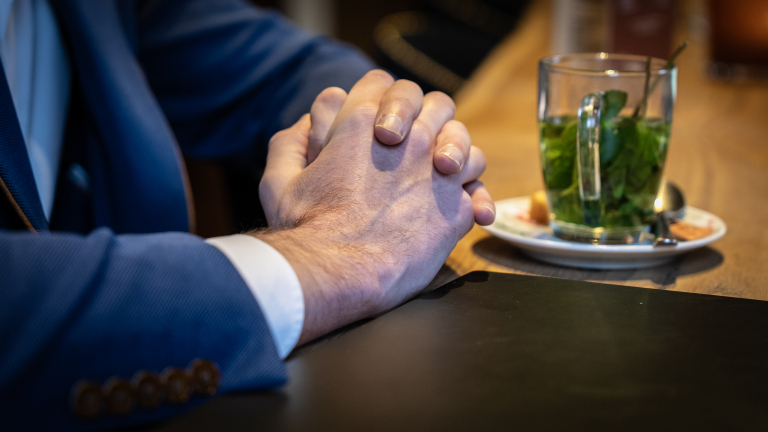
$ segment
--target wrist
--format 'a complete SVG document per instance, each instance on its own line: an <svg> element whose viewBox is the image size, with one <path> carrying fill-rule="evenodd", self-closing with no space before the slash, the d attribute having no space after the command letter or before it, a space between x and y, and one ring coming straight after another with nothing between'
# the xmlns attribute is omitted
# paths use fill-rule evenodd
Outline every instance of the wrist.
<svg viewBox="0 0 768 432"><path fill-rule="evenodd" d="M304 225L299 227L287 230L254 232L252 235L267 243L281 253L294 269L299 280L304 298L305 312L304 324L299 341L299 345L344 325L377 313L382 299L379 281L374 268L364 254L348 243L332 240L328 231Z"/></svg>

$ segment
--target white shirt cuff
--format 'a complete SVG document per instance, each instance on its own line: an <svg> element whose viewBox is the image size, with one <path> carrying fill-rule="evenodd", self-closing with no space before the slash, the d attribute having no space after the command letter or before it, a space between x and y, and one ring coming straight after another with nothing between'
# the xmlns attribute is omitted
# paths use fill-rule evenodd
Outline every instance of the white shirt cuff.
<svg viewBox="0 0 768 432"><path fill-rule="evenodd" d="M206 239L207 243L217 248L227 257L244 280L256 299L266 320L280 357L284 359L297 344L303 326L304 314L304 306L303 295L297 275L286 259L276 250L266 243L252 236L240 234Z"/></svg>

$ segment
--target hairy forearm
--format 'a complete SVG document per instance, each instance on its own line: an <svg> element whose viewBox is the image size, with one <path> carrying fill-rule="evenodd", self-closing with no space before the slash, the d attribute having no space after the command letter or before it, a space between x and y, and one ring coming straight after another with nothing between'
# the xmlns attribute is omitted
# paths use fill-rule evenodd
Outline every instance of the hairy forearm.
<svg viewBox="0 0 768 432"><path fill-rule="evenodd" d="M287 259L296 273L301 285L304 297L305 311L304 325L299 341L300 345L344 325L369 316L379 311L378 305L381 301L381 291L376 274L361 254L352 247L340 242L328 241L328 231L308 226L302 226L294 229L255 232L251 234L275 248Z"/></svg>

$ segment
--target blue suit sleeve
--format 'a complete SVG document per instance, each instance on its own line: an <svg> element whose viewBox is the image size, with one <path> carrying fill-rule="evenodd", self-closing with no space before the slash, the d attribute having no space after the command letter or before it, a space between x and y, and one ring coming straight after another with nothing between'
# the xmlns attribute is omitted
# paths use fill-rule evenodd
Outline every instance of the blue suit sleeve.
<svg viewBox="0 0 768 432"><path fill-rule="evenodd" d="M264 159L266 155L266 143L274 133L291 125L302 115L308 112L317 94L325 88L335 86L348 90L374 65L354 48L323 37L311 35L291 25L276 13L258 9L242 0L192 0L188 1L157 1L145 3L137 15L137 48L140 62L149 82L173 128L183 152L189 156L200 158L248 157L249 161Z"/></svg>
<svg viewBox="0 0 768 432"><path fill-rule="evenodd" d="M140 235L116 235L108 229L99 229L88 235L19 233L0 230L0 430L95 430L128 426L173 415L207 400L196 396L184 407L164 406L154 412L139 410L124 418L105 416L95 422L83 423L69 409L71 387L80 380L87 379L103 384L111 376L129 379L139 370L159 372L168 367L185 368L193 359L200 358L214 361L221 370L221 392L277 386L285 382L286 376L263 316L255 300L235 269L222 253L195 236L179 233Z"/></svg>

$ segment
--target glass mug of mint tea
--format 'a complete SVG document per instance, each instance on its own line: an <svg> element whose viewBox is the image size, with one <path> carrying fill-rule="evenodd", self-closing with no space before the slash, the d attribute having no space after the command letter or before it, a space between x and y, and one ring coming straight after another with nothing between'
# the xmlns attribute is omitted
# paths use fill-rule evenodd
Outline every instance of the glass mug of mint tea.
<svg viewBox="0 0 768 432"><path fill-rule="evenodd" d="M542 59L539 65L539 91L538 114L541 159L545 186L550 212L550 225L555 236L565 240L603 244L621 244L642 242L652 237L649 233L654 216L654 205L660 186L668 147L676 87L676 69L671 61L632 55L593 53L554 56Z"/></svg>

